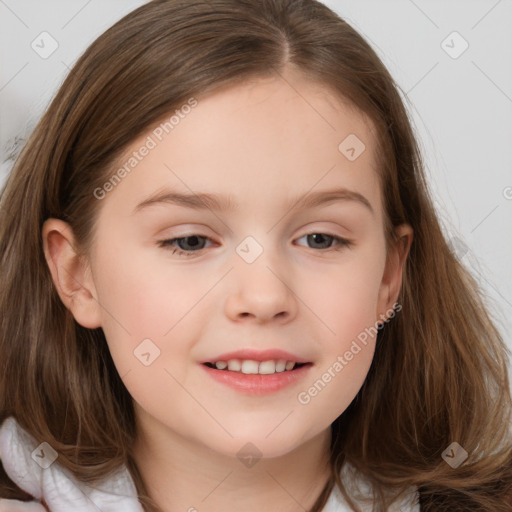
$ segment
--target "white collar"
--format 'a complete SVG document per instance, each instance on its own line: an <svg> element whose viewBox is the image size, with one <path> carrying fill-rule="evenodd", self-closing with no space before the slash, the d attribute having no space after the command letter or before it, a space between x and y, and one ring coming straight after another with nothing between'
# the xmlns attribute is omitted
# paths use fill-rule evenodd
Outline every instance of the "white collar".
<svg viewBox="0 0 512 512"><path fill-rule="evenodd" d="M403 499L392 504L387 510L387 512L420 512L419 500L419 496L416 489L412 487ZM336 485L331 493L327 502L321 512L353 512ZM364 496L371 496L370 492L371 488L370 484L359 475L357 478L357 490ZM359 500L354 498L352 491L350 494L354 502L358 505L362 512L371 512L374 510L373 505L370 500ZM353 478L354 472L352 466L344 464L341 473L341 479L345 484L350 481L354 482Z"/></svg>
<svg viewBox="0 0 512 512"><path fill-rule="evenodd" d="M0 428L0 457L6 473L18 486L38 500L43 498L52 512L132 512L143 512L143 508L138 501L135 486L128 471L125 467L94 488L77 481L69 471L59 465L57 459L46 468L42 467L51 462L51 449L46 446L40 446L35 439L19 426L15 419L11 417L5 420Z"/></svg>
<svg viewBox="0 0 512 512"><path fill-rule="evenodd" d="M8 476L21 488L39 501L43 498L52 512L120 512L144 512L138 500L135 485L126 467L122 468L94 488L77 481L71 473L58 464L58 459L52 462L51 447L38 444L34 438L21 428L13 417L6 419L0 427L0 459ZM322 512L352 512L336 486L331 493ZM401 502L389 508L389 512L420 512L415 490L411 488L411 493ZM26 508L20 506L20 510L35 511L44 509L35 504L24 504ZM371 511L371 505L357 502L363 512ZM343 481L348 477L349 466L345 465L342 471ZM364 489L370 489L362 480L359 484Z"/></svg>

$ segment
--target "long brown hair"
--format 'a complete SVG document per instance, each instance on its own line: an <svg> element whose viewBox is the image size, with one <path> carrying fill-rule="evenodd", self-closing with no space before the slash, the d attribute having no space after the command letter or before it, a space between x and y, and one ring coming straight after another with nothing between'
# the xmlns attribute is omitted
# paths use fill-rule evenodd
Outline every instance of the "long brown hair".
<svg viewBox="0 0 512 512"><path fill-rule="evenodd" d="M114 366L102 329L87 329L78 324L59 299L43 254L41 235L43 222L53 216L71 224L80 252L88 253L100 204L92 192L110 179L117 159L135 138L191 97L200 98L216 89L252 78L278 74L290 64L315 81L328 86L367 115L376 126L388 243L396 243L393 227L408 222L415 231L399 298L403 310L379 332L375 354L367 379L349 408L332 424L331 462L332 476L310 512L320 512L335 484L350 501L339 475L346 461L368 478L374 487L375 510L385 511L393 497L413 486L420 490L422 511L461 510L503 512L512 510L510 494L512 489L511 401L507 371L507 350L487 311L477 284L447 245L426 184L420 152L396 84L373 50L356 31L326 6L314 0L154 0L133 11L100 36L78 60L23 149L0 196L0 422L10 415L36 439L47 441L59 454L59 463L84 482L96 483L124 463L129 467L146 511L157 512L131 454L136 433L132 400ZM470 454L465 464L454 469L442 459L442 452L455 440ZM0 471L0 497L29 498Z"/></svg>

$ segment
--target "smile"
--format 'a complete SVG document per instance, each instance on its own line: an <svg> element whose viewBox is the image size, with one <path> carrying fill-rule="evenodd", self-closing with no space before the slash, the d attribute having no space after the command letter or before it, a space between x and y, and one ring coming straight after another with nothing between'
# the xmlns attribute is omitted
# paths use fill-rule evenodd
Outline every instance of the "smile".
<svg viewBox="0 0 512 512"><path fill-rule="evenodd" d="M296 363L292 361L274 360L260 362L252 360L231 360L227 361L219 361L215 363L204 363L200 365L212 379L239 392L250 395L264 395L274 393L298 383L309 373L312 363ZM216 368L219 363L221 368Z"/></svg>
<svg viewBox="0 0 512 512"><path fill-rule="evenodd" d="M299 367L307 363L297 363L293 361L288 361L284 359L274 360L270 360L261 362L253 360L231 359L227 361L218 361L214 363L204 363L209 367L227 371L243 373L244 374L257 374L268 375L276 373L280 373L293 370L295 367Z"/></svg>

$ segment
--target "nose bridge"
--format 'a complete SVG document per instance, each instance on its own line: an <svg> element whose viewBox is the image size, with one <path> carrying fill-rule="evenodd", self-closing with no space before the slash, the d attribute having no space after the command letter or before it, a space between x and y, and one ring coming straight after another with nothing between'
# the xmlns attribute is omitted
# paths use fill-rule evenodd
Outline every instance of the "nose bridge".
<svg viewBox="0 0 512 512"><path fill-rule="evenodd" d="M258 318L260 321L269 320L275 317L290 318L294 316L296 311L295 297L288 282L289 267L280 253L280 248L269 233L258 237L250 235L246 237L236 246L235 251L232 277L234 281L231 293L226 302L226 312L232 319L249 316Z"/></svg>

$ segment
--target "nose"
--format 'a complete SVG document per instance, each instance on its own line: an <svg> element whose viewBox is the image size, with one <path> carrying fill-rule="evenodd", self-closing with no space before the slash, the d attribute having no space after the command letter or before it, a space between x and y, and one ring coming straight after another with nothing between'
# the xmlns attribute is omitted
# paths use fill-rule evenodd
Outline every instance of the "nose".
<svg viewBox="0 0 512 512"><path fill-rule="evenodd" d="M235 261L234 269L230 273L230 289L225 304L225 313L233 321L252 321L258 323L266 323L272 321L276 321L280 323L289 323L296 315L298 306L297 299L291 284L293 278L290 271L290 267L285 262L279 263L275 260L271 261L264 255L270 251L265 251L254 263L247 263L243 260Z"/></svg>

